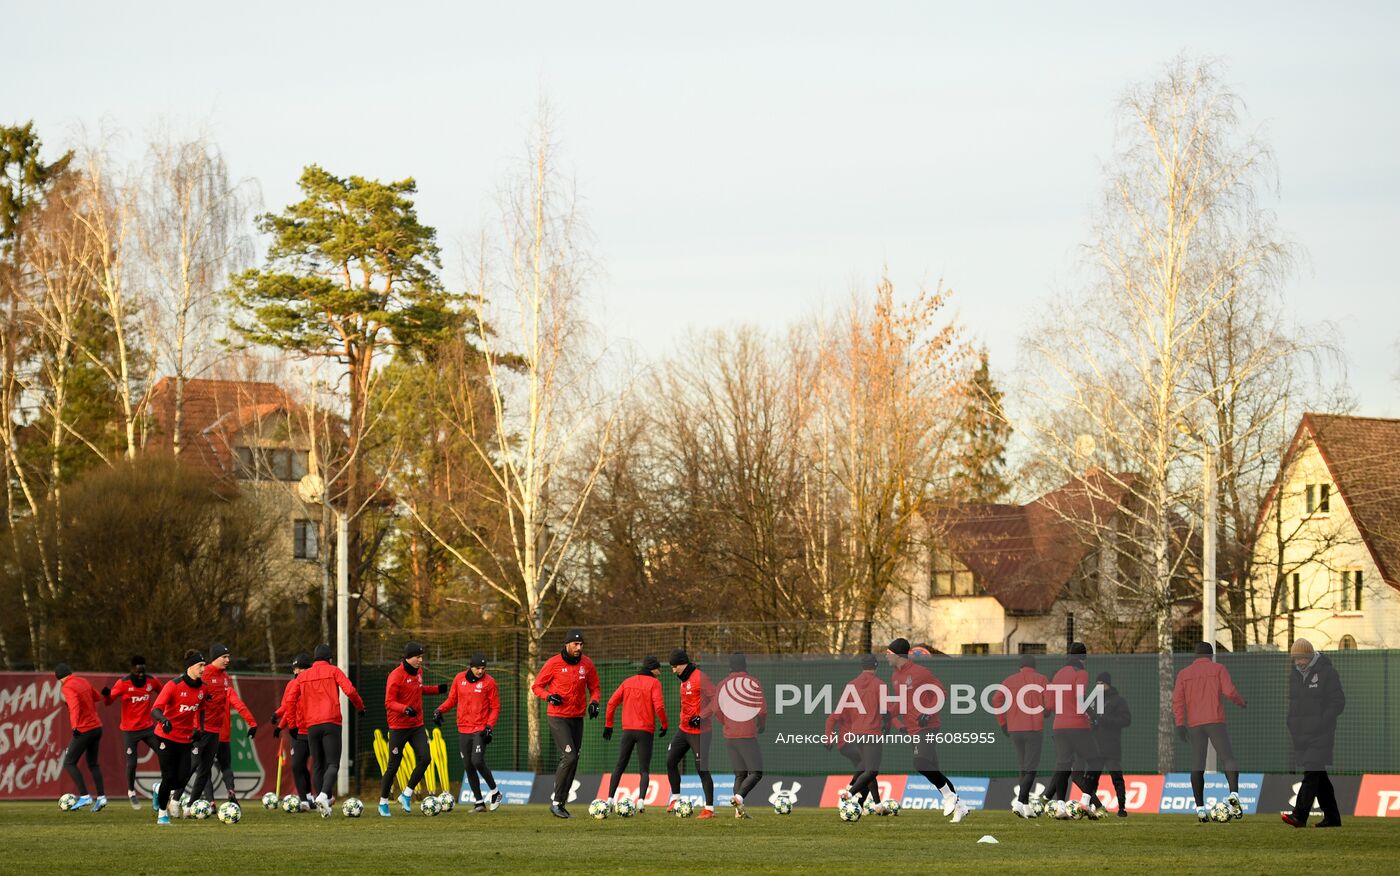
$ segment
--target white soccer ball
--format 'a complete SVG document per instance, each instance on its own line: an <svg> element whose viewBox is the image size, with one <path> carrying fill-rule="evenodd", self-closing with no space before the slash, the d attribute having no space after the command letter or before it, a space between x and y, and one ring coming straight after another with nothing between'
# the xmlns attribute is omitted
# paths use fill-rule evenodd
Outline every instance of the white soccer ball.
<svg viewBox="0 0 1400 876"><path fill-rule="evenodd" d="M76 805L78 798L75 794L70 793L66 793L61 795L58 801L59 807L62 811L70 811Z"/></svg>
<svg viewBox="0 0 1400 876"><path fill-rule="evenodd" d="M241 807L235 802L227 801L219 805L217 812L217 818L221 823L230 825L238 823L241 819Z"/></svg>
<svg viewBox="0 0 1400 876"><path fill-rule="evenodd" d="M884 802L886 814L893 816L898 816L902 808L898 799L892 799Z"/></svg>
<svg viewBox="0 0 1400 876"><path fill-rule="evenodd" d="M300 811L300 804L301 802L297 796L289 794L280 799L280 808L287 813L296 813Z"/></svg>
<svg viewBox="0 0 1400 876"><path fill-rule="evenodd" d="M680 818L690 818L694 813L694 805L690 800L682 799L678 801L674 814Z"/></svg>
<svg viewBox="0 0 1400 876"><path fill-rule="evenodd" d="M420 803L420 810L422 814L429 817L438 815L442 809L441 805L437 797L432 795L426 795Z"/></svg>
<svg viewBox="0 0 1400 876"><path fill-rule="evenodd" d="M440 807L443 812L452 812L455 806L455 800L453 794L445 791L437 795L437 797Z"/></svg>
<svg viewBox="0 0 1400 876"><path fill-rule="evenodd" d="M1043 816L1050 807L1047 800L1043 795L1037 794L1029 797L1029 805L1035 817Z"/></svg>
<svg viewBox="0 0 1400 876"><path fill-rule="evenodd" d="M1230 810L1227 804L1223 802L1216 802L1208 810L1209 817L1211 821L1219 823L1224 823L1231 820L1231 815Z"/></svg>
<svg viewBox="0 0 1400 876"><path fill-rule="evenodd" d="M793 810L793 802L791 798L785 794L777 797L773 803L773 809L776 814L781 815L789 815Z"/></svg>
<svg viewBox="0 0 1400 876"><path fill-rule="evenodd" d="M279 803L279 798L275 792L267 792L262 796L261 801L263 808L270 810L277 810Z"/></svg>
<svg viewBox="0 0 1400 876"><path fill-rule="evenodd" d="M341 803L341 811L345 817L354 818L360 817L363 811L364 806L361 800L356 797L348 797Z"/></svg>
<svg viewBox="0 0 1400 876"><path fill-rule="evenodd" d="M1066 818L1069 820L1080 820L1084 818L1086 814L1083 805L1078 801L1072 800L1065 803Z"/></svg>
<svg viewBox="0 0 1400 876"><path fill-rule="evenodd" d="M615 802L614 807L615 814L622 818L628 818L632 816L636 813L636 806L630 798L626 797L622 797Z"/></svg>
<svg viewBox="0 0 1400 876"><path fill-rule="evenodd" d="M872 796L867 795L861 805L863 815L874 815L878 814L877 806Z"/></svg>
<svg viewBox="0 0 1400 876"><path fill-rule="evenodd" d="M840 818L843 822L852 823L859 821L862 816L862 807L853 799L848 799L841 802L838 808L838 813Z"/></svg>
<svg viewBox="0 0 1400 876"><path fill-rule="evenodd" d="M588 813L590 817L596 820L602 820L607 818L610 813L610 807L608 801L600 799L596 799L591 801L588 807Z"/></svg>
<svg viewBox="0 0 1400 876"><path fill-rule="evenodd" d="M214 814L214 810L212 805L209 800L199 799L194 802L189 808L189 814L196 819L201 820L206 820Z"/></svg>

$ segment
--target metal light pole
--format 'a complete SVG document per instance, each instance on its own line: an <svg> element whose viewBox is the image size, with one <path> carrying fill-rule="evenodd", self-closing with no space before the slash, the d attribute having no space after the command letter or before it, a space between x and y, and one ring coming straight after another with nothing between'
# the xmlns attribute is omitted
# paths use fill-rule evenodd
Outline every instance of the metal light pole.
<svg viewBox="0 0 1400 876"><path fill-rule="evenodd" d="M349 532L348 515L337 512L337 578L336 609L337 664L343 672L348 668L350 660L349 625ZM337 796L343 798L349 794L350 786L349 764L350 738L349 700L342 690L339 695L341 712L343 719L341 726L341 749L337 788Z"/></svg>
<svg viewBox="0 0 1400 876"><path fill-rule="evenodd" d="M1216 483L1214 449L1207 438L1181 421L1178 425L1178 430L1199 442L1202 450L1203 465L1202 598L1202 639L1211 645L1211 660L1215 661L1215 649L1217 638L1216 569ZM1216 752L1214 746L1208 742L1205 768L1207 772L1216 772Z"/></svg>

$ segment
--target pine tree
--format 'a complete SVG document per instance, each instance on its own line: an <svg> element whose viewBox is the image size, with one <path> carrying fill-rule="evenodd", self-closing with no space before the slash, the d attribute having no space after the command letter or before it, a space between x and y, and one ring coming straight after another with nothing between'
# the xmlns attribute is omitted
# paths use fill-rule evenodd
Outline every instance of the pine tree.
<svg viewBox="0 0 1400 876"><path fill-rule="evenodd" d="M953 482L953 497L959 501L990 503L1001 500L1010 490L1005 474L1007 446L1012 430L1002 408L1003 395L990 376L987 350L980 352L979 364L965 385L966 401L959 416L955 475Z"/></svg>

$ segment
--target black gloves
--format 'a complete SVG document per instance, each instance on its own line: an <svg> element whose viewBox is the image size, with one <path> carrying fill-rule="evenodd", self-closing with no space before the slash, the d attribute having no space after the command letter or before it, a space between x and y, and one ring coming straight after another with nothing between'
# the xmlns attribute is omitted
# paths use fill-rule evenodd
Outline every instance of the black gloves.
<svg viewBox="0 0 1400 876"><path fill-rule="evenodd" d="M920 713L916 721L918 727L923 728L927 727L931 719L931 715L928 713Z"/></svg>
<svg viewBox="0 0 1400 876"><path fill-rule="evenodd" d="M101 693L104 699L110 699L111 695L111 691L110 687L105 687L101 689Z"/></svg>
<svg viewBox="0 0 1400 876"><path fill-rule="evenodd" d="M668 727L662 726L658 733L658 737L665 737L668 731Z"/></svg>
<svg viewBox="0 0 1400 876"><path fill-rule="evenodd" d="M1185 725L1177 725L1176 729L1176 733L1179 739L1184 742L1188 737L1187 730Z"/></svg>
<svg viewBox="0 0 1400 876"><path fill-rule="evenodd" d="M257 731L257 725L253 725L248 728L247 733L247 738L254 738Z"/></svg>
<svg viewBox="0 0 1400 876"><path fill-rule="evenodd" d="M80 736L80 731L73 727L72 732L72 737L76 739Z"/></svg>
<svg viewBox="0 0 1400 876"><path fill-rule="evenodd" d="M483 734L483 744L488 745L491 743L493 736L493 725L485 725L482 732Z"/></svg>
<svg viewBox="0 0 1400 876"><path fill-rule="evenodd" d="M1002 735L1009 738L1009 732L1008 727L1004 724L999 723L997 726Z"/></svg>
<svg viewBox="0 0 1400 876"><path fill-rule="evenodd" d="M602 738L605 740L610 740L612 736L613 732L613 728L610 726L605 726L602 732Z"/></svg>
<svg viewBox="0 0 1400 876"><path fill-rule="evenodd" d="M588 709L588 714L590 719L595 719L599 716L600 710L600 706L598 702L594 701L589 704Z"/></svg>
<svg viewBox="0 0 1400 876"><path fill-rule="evenodd" d="M546 700L550 705L558 706L563 704L563 700L562 696L556 693L551 693Z"/></svg>
<svg viewBox="0 0 1400 876"><path fill-rule="evenodd" d="M406 706L403 713L405 717L411 718L416 716L418 713L416 709L411 706Z"/></svg>
<svg viewBox="0 0 1400 876"><path fill-rule="evenodd" d="M364 717L366 713L366 711L362 709L358 711L357 715L360 717Z"/></svg>
<svg viewBox="0 0 1400 876"><path fill-rule="evenodd" d="M687 725L691 728L697 729L701 727L702 720L699 715L695 715L688 718Z"/></svg>
<svg viewBox="0 0 1400 876"><path fill-rule="evenodd" d="M272 734L274 738L279 738L281 730L280 726L274 725L273 729Z"/></svg>
<svg viewBox="0 0 1400 876"><path fill-rule="evenodd" d="M162 719L160 723L162 728L165 733L170 733L172 729L172 722L168 719Z"/></svg>
<svg viewBox="0 0 1400 876"><path fill-rule="evenodd" d="M433 714L432 719L434 725L441 727L442 719L443 718L441 709L436 709Z"/></svg>
<svg viewBox="0 0 1400 876"><path fill-rule="evenodd" d="M758 733L764 733L766 729L766 720L763 716L759 716L756 721L756 729Z"/></svg>
<svg viewBox="0 0 1400 876"><path fill-rule="evenodd" d="M1090 724L1091 728L1096 728L1100 721L1100 716L1096 710L1091 708L1086 711L1086 715Z"/></svg>

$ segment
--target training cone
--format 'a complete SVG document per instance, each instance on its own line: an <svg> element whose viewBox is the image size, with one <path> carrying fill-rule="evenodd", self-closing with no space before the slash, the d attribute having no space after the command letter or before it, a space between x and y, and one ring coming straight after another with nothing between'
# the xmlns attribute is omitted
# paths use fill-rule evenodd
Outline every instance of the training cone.
<svg viewBox="0 0 1400 876"><path fill-rule="evenodd" d="M994 836L988 835L983 835L977 842L980 844L999 844L999 841Z"/></svg>

